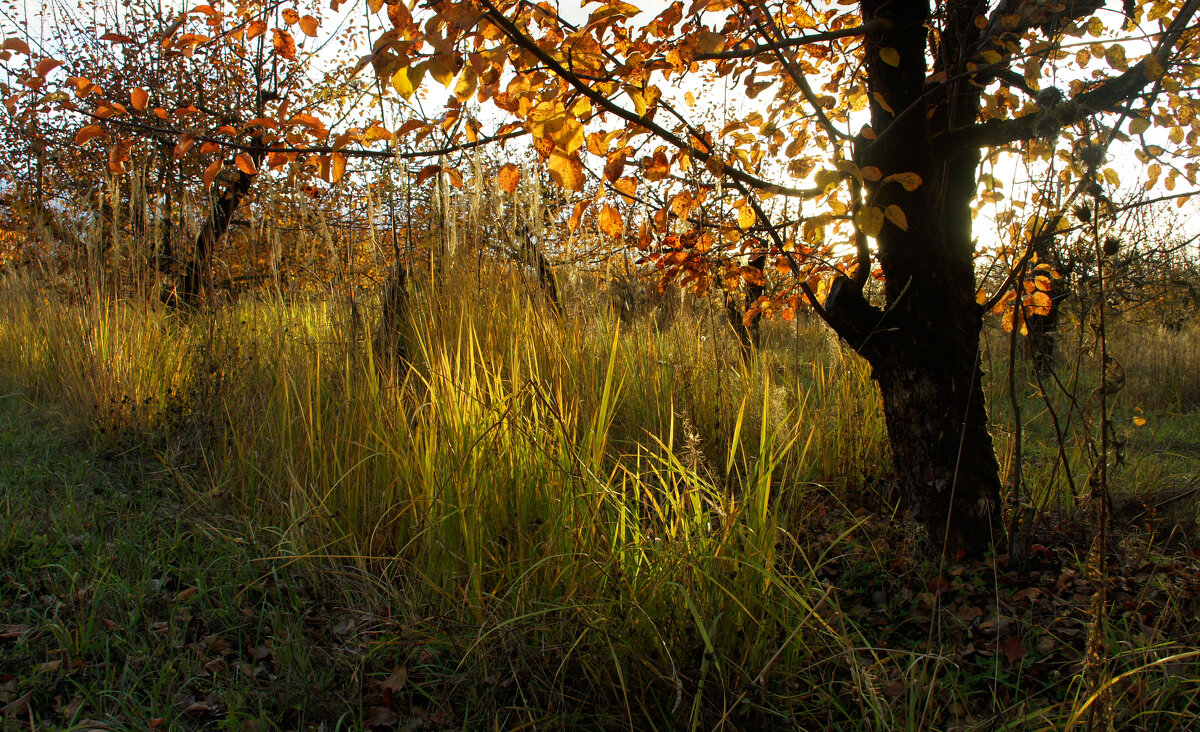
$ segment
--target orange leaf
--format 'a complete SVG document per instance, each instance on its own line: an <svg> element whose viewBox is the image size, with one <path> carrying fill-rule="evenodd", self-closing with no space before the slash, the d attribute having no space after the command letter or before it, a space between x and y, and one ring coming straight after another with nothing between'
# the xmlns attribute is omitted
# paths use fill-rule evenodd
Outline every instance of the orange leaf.
<svg viewBox="0 0 1200 732"><path fill-rule="evenodd" d="M319 22L313 15L306 15L299 19L300 28L308 37L316 37L318 32Z"/></svg>
<svg viewBox="0 0 1200 732"><path fill-rule="evenodd" d="M289 120L289 124L292 123L299 124L314 130L323 128L323 123L313 115L305 113L297 113Z"/></svg>
<svg viewBox="0 0 1200 732"><path fill-rule="evenodd" d="M893 182L899 183L906 191L911 192L916 190L922 184L922 179L918 174L910 172L891 174L882 180L884 183Z"/></svg>
<svg viewBox="0 0 1200 732"><path fill-rule="evenodd" d="M407 28L413 21L412 16L406 5L402 2L396 2L387 5L387 16L395 28L402 30Z"/></svg>
<svg viewBox="0 0 1200 732"><path fill-rule="evenodd" d="M273 45L276 51L284 58L288 60L294 60L296 56L296 45L294 40L290 33L285 30L278 28L274 30Z"/></svg>
<svg viewBox="0 0 1200 732"><path fill-rule="evenodd" d="M346 168L347 160L346 155L340 153L334 153L331 157L331 182L336 183L344 177Z"/></svg>
<svg viewBox="0 0 1200 732"><path fill-rule="evenodd" d="M131 37L123 34L112 32L108 32L101 36L99 40L116 43L130 43L135 40Z"/></svg>
<svg viewBox="0 0 1200 732"><path fill-rule="evenodd" d="M11 51L25 55L30 55L30 47L23 41L16 38L9 38L4 41L2 48L4 50Z"/></svg>
<svg viewBox="0 0 1200 732"><path fill-rule="evenodd" d="M502 166L497 176L497 181L500 188L507 193L511 194L515 192L520 182L521 177L519 169L515 164L509 163Z"/></svg>
<svg viewBox="0 0 1200 732"><path fill-rule="evenodd" d="M138 111L143 111L146 107L149 100L149 96L147 92L140 88L134 88L130 93L131 105Z"/></svg>
<svg viewBox="0 0 1200 732"><path fill-rule="evenodd" d="M190 133L183 133L180 137L178 142L174 149L174 158L181 158L193 145L195 141L194 135Z"/></svg>
<svg viewBox="0 0 1200 732"><path fill-rule="evenodd" d="M463 186L463 181L462 174L457 169L449 168L446 171L450 184L460 190Z"/></svg>
<svg viewBox="0 0 1200 732"><path fill-rule="evenodd" d="M249 23L246 30L246 40L251 40L265 33L268 27L265 21L258 20Z"/></svg>
<svg viewBox="0 0 1200 732"><path fill-rule="evenodd" d="M415 185L419 185L441 171L441 167L438 165L428 165L419 172L415 180Z"/></svg>
<svg viewBox="0 0 1200 732"><path fill-rule="evenodd" d="M257 170L252 159L248 154L243 152L236 156L235 161L238 168L247 175L255 175Z"/></svg>
<svg viewBox="0 0 1200 732"><path fill-rule="evenodd" d="M203 180L205 187L211 187L215 179L224 167L223 160L219 158L209 165L204 173Z"/></svg>
<svg viewBox="0 0 1200 732"><path fill-rule="evenodd" d="M610 205L605 205L601 210L599 214L599 225L602 232L609 236L614 238L619 237L623 229L623 221L620 212L614 207Z"/></svg>
<svg viewBox="0 0 1200 732"><path fill-rule="evenodd" d="M108 168L115 174L119 175L125 172L124 161L129 159L129 151L133 146L133 141L127 139L119 141L112 146L109 151Z"/></svg>
<svg viewBox="0 0 1200 732"><path fill-rule="evenodd" d="M573 212L568 221L567 226L570 233L574 233L579 228L583 213L592 200L587 199L576 204L574 208Z"/></svg>
<svg viewBox="0 0 1200 732"><path fill-rule="evenodd" d="M63 63L51 58L45 58L36 65L36 71L38 76L44 77L52 70Z"/></svg>
<svg viewBox="0 0 1200 732"><path fill-rule="evenodd" d="M75 137L74 141L76 145L83 145L88 141L96 137L104 134L103 126L97 124L93 124L81 128Z"/></svg>
<svg viewBox="0 0 1200 732"><path fill-rule="evenodd" d="M298 22L300 19L299 13L294 9L289 8L282 11L282 17L288 25L292 25Z"/></svg>

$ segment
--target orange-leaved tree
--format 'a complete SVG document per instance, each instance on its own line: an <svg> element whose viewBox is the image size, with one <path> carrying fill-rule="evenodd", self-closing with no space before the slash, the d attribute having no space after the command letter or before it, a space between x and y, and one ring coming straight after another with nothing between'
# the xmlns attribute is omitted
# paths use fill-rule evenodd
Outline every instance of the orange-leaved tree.
<svg viewBox="0 0 1200 732"><path fill-rule="evenodd" d="M582 194L589 169L605 183L593 197L604 230L653 249L660 264L703 288L714 274L706 263L741 256L740 276L758 284L765 266L786 274L786 285L758 301L757 308L787 312L802 298L871 366L882 396L900 492L909 510L944 550L979 555L1000 538L1001 483L985 408L979 343L987 297L978 294L973 230L981 159L1004 149L1040 161L1073 187L1062 206L1102 197L1116 174L1103 167L1111 144L1128 144L1194 184L1196 143L1197 15L1200 0L1130 0L1111 8L1101 0L862 0L827 4L789 0L697 0L672 3L652 18L624 0L594 2L587 17L565 18L549 3L526 0L430 0L422 12L402 2L369 1L395 28L372 48L374 69L404 96L434 79L447 87L452 105L489 101L526 130L557 184ZM1012 233L1030 252L1063 217L1050 213L1017 225ZM714 114L710 97L728 94L733 83L741 90L735 113ZM873 295L872 275L883 281Z"/></svg>

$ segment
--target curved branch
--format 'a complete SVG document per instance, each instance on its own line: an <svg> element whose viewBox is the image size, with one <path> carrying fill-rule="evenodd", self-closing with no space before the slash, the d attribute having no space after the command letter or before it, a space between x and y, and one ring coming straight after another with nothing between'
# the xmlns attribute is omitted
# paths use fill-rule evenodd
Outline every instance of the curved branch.
<svg viewBox="0 0 1200 732"><path fill-rule="evenodd" d="M1039 136L1043 115L1048 114L1065 126L1099 113L1124 111L1122 106L1155 80L1147 76L1144 58L1119 76L1112 77L1090 90L1083 92L1044 111L1006 120L994 120L979 124L947 130L932 137L932 148L946 158L972 148L993 147L1032 139ZM1189 0L1181 9L1161 38L1152 54L1165 68L1169 53L1200 9L1200 0Z"/></svg>
<svg viewBox="0 0 1200 732"><path fill-rule="evenodd" d="M713 60L728 60L754 57L761 54L849 37L862 36L872 32L886 30L886 26L890 26L890 21L883 19L873 19L867 23L854 27L781 39L748 47L709 53L700 53L695 56L696 61Z"/></svg>

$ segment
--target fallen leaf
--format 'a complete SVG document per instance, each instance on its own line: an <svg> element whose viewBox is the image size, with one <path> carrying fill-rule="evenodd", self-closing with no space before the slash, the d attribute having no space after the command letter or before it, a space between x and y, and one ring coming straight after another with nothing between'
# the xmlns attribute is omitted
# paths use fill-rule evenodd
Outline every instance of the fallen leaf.
<svg viewBox="0 0 1200 732"><path fill-rule="evenodd" d="M1018 635L1012 635L1003 642L1000 649L1004 653L1010 664L1015 664L1027 655L1027 650L1020 636Z"/></svg>
<svg viewBox="0 0 1200 732"><path fill-rule="evenodd" d="M397 664L387 679L381 683L379 688L384 691L397 692L401 690L405 684L408 674L406 667L400 664Z"/></svg>
<svg viewBox="0 0 1200 732"><path fill-rule="evenodd" d="M368 728L385 727L393 725L397 719L396 713L390 709L380 706L376 706L368 709L364 717L364 723Z"/></svg>

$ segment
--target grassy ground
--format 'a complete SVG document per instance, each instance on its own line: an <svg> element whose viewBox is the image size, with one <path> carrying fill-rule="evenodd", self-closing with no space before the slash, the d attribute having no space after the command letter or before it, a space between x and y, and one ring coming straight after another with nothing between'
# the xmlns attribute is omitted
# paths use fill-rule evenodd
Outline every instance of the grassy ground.
<svg viewBox="0 0 1200 732"><path fill-rule="evenodd" d="M1000 561L948 565L887 508L885 436L867 369L803 324L772 324L762 356L741 369L724 327L706 311L686 312L662 329L646 319L620 326L591 305L554 321L513 291L426 293L412 311L408 342L413 369L397 374L378 369L358 321L331 303L245 303L200 319L131 304L66 304L11 282L1 295L0 360L9 393L0 403L3 497L0 701L7 726L316 729L413 728L776 729L1053 729L1096 712L1125 728L1184 729L1200 707L1197 557L1192 551L1186 491L1200 464L1186 437L1198 417L1181 378L1166 399L1153 386L1196 360L1167 348L1159 378L1131 383L1118 413L1126 458L1113 471L1124 509L1101 627L1103 658L1086 664L1082 648L1096 620L1084 514L1064 491L1047 411L1059 410L1074 472L1087 472L1089 411L1060 405L1087 393L1086 374L1048 405L1020 377L1027 484L1051 491L1029 565L1020 571ZM992 389L1000 451L1011 451L1002 390ZM1115 681L1093 701L1080 673L1086 666Z"/></svg>
<svg viewBox="0 0 1200 732"><path fill-rule="evenodd" d="M220 718L229 722L251 722L251 729L301 728L312 722L361 723L360 690L355 678L364 666L356 653L340 653L344 640L324 627L331 614L306 591L307 579L284 561L263 561L264 547L247 524L183 502L173 493L171 476L148 450L119 453L85 436L65 430L52 418L31 408L18 392L0 396L0 482L5 514L0 526L0 658L4 729L186 728Z"/></svg>

